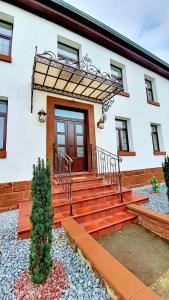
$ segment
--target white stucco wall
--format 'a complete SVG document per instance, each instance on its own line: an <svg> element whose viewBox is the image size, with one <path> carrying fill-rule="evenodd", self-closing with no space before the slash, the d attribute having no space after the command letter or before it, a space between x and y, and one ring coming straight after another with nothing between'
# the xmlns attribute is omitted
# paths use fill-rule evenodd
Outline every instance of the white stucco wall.
<svg viewBox="0 0 169 300"><path fill-rule="evenodd" d="M46 157L46 125L38 122L37 112L42 108L46 109L46 97L50 94L34 90L34 109L33 114L30 113L31 85L31 78L34 54L36 44L38 47L38 53L48 50L57 53L57 41L58 35L71 40L81 45L79 53L83 56L87 53L95 65L103 71L110 72L110 60L116 61L125 66L128 91L131 97L116 96L115 102L107 113L107 120L105 124L105 129L101 130L96 127L96 137L97 145L115 153L117 152L117 146L115 126L115 117L118 117L130 119L132 134L133 145L132 150L136 152L136 156L132 157L123 157L122 170L126 170L156 167L161 166L163 157L153 155L153 149L152 145L150 123L154 123L161 124L162 133L164 145L164 149L169 155L169 120L168 116L169 108L169 82L164 78L92 42L68 30L39 17L4 2L0 1L0 11L8 14L14 16L14 24L12 48L12 63L7 63L0 60L0 96L4 96L8 97L8 114L7 137L7 159L0 159L0 182L27 180L31 179L32 175L32 164L36 162L38 157ZM144 74L155 79L158 99L160 103L160 108L147 104L144 78ZM101 117L101 106L93 103L95 115L95 125Z"/></svg>

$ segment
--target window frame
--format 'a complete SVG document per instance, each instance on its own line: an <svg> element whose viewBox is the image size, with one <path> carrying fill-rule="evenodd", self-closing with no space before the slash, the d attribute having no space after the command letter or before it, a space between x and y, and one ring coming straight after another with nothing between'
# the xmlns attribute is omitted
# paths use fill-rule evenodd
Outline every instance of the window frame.
<svg viewBox="0 0 169 300"><path fill-rule="evenodd" d="M145 79L146 89L147 101L154 101L153 89L152 85L152 81L146 78ZM151 91L151 95L152 95L151 99L148 98L148 91ZM150 86L152 87L148 88L146 82L150 83Z"/></svg>
<svg viewBox="0 0 169 300"><path fill-rule="evenodd" d="M12 47L13 31L13 24L9 22L5 21L1 19L0 20L1 22L9 25L12 27L11 32L11 36L10 36L0 33L0 38L2 38L8 40L9 40L9 44L8 55L6 54L0 53L0 55L6 56L7 57L11 57L12 51Z"/></svg>
<svg viewBox="0 0 169 300"><path fill-rule="evenodd" d="M131 151L129 149L129 144L128 131L127 120L121 119L116 118L115 121L116 122L118 121L125 122L126 126L126 128L121 128L117 127L117 124L116 126L116 130L118 139L117 143L118 141L118 152L127 152ZM122 146L123 146L123 144L121 138L121 131L125 132L126 134L127 148L125 151Z"/></svg>
<svg viewBox="0 0 169 300"><path fill-rule="evenodd" d="M154 124L151 124L151 134L152 138L153 150L155 152L159 152L160 150L159 138L158 133L158 125ZM159 149L155 149L154 144L153 135L157 136L156 137L156 140L158 148ZM153 128L152 127L156 128L155 129L155 132L153 132Z"/></svg>
<svg viewBox="0 0 169 300"><path fill-rule="evenodd" d="M0 152L6 151L6 147L7 135L7 124L8 108L8 101L4 100L1 100L0 98L0 102L4 102L6 105L6 111L5 113L0 111L0 117L3 117L4 118L4 122L3 135L3 148L0 148Z"/></svg>

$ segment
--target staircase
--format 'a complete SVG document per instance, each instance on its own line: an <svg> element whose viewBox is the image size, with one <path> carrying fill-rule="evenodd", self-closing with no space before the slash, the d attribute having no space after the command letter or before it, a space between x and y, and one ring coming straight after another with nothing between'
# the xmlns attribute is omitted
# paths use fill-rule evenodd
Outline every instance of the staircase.
<svg viewBox="0 0 169 300"><path fill-rule="evenodd" d="M122 188L123 202L121 202L121 195L117 187L116 183L110 183L105 180L103 176L99 176L96 172L85 172L71 174L71 190L72 202L73 216L70 216L70 202L66 196L61 186L56 179L56 175L52 177L52 205L55 209L54 226L56 228L61 226L61 221L66 218L73 218L85 228L87 232L96 238L111 232L116 231L128 225L136 222L137 216L126 209L126 205L133 203L136 204L146 203L149 199L147 197L135 194L130 189ZM29 219L31 208L31 201L19 202L18 234L19 239L29 238L30 230L31 225Z"/></svg>

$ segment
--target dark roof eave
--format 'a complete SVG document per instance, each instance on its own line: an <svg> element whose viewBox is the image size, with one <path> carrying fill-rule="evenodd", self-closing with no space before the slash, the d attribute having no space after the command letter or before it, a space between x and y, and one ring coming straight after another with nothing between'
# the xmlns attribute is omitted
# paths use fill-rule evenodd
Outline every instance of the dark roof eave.
<svg viewBox="0 0 169 300"><path fill-rule="evenodd" d="M59 0L49 0L47 5L45 0L38 1L32 0L27 1L23 0L6 0L5 2L12 4L31 12L69 29L109 49L146 68L151 70L168 79L169 79L169 65L141 47L119 34L117 32L105 25L75 8L64 2Z"/></svg>

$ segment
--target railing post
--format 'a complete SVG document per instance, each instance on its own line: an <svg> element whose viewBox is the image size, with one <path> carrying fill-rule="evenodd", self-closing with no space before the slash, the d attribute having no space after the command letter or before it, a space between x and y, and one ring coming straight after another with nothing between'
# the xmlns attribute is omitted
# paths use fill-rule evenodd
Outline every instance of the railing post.
<svg viewBox="0 0 169 300"><path fill-rule="evenodd" d="M123 202L123 198L122 185L121 178L120 163L120 157L118 157L118 170L119 182L120 196L121 204Z"/></svg>

